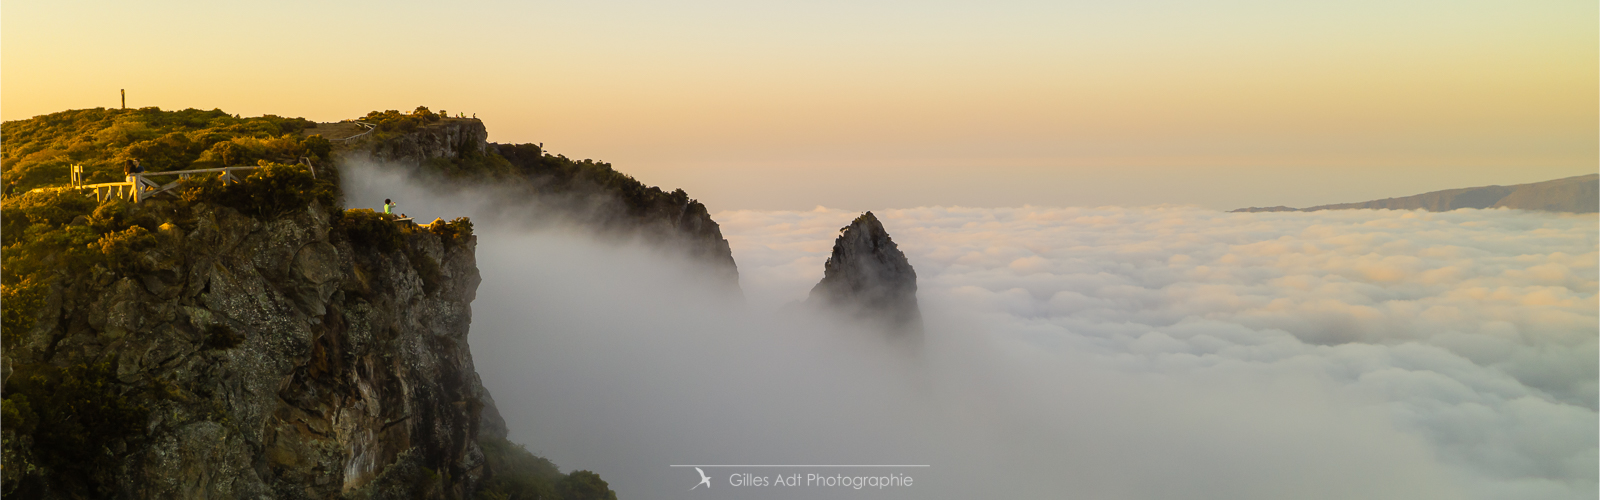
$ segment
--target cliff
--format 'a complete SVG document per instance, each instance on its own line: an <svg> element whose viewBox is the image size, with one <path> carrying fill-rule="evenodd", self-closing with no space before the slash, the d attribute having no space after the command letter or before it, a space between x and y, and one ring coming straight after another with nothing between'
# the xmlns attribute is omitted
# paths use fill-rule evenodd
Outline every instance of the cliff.
<svg viewBox="0 0 1600 500"><path fill-rule="evenodd" d="M1353 209L1423 210L1439 212L1467 208L1502 208L1559 212L1594 213L1600 210L1600 173L1535 183L1507 186L1498 185L1436 191L1407 197L1389 198L1364 202L1324 205L1298 209L1285 206L1240 208L1232 212L1253 212L1310 211Z"/></svg>
<svg viewBox="0 0 1600 500"><path fill-rule="evenodd" d="M840 309L866 320L880 324L894 334L921 334L922 320L916 297L916 274L908 260L889 236L882 224L871 212L866 212L841 230L825 266L823 279L811 290L807 303Z"/></svg>
<svg viewBox="0 0 1600 500"><path fill-rule="evenodd" d="M602 162L569 159L561 155L551 155L538 144L500 144L487 142L487 130L481 120L443 117L421 108L411 113L373 112L361 121L373 124L376 130L340 144L336 154L375 160L378 168L401 168L441 184L472 190L482 196L497 196L495 205L505 214L530 220L554 217L614 236L643 238L659 248L678 251L710 267L714 279L737 292L739 275L728 243L706 207L681 189L668 191L642 183ZM332 123L304 130L301 134L334 134L337 138L362 132L356 127Z"/></svg>
<svg viewBox="0 0 1600 500"><path fill-rule="evenodd" d="M45 190L7 198L4 204L4 406L0 494L29 498L463 498L475 497L603 498L611 494L603 481L585 470L567 474L505 440L505 428L476 374L467 339L479 276L471 224L464 219L419 226L363 210L337 210L337 184L299 165L266 164L238 184L196 179L174 192L138 204L114 199L102 203L71 190Z"/></svg>
<svg viewBox="0 0 1600 500"><path fill-rule="evenodd" d="M464 187L511 189L523 199L560 201L530 208L540 212L564 211L569 219L607 233L650 238L704 260L737 290L737 275L728 246L703 205L683 193L646 186L602 163L546 154L536 145L490 145L482 122L417 112L369 114L372 131L353 123L325 124L273 116L242 118L217 110L75 110L5 123L3 245L0 269L3 406L0 428L0 494L29 498L616 498L599 476L587 471L565 472L507 440L506 426L477 377L467 341L478 275L471 222L464 220L418 225L340 206L339 163L360 154ZM143 203L96 199L64 187L71 165L82 165L88 182L119 181L124 161L138 159L155 171L259 164L238 184L197 176Z"/></svg>
<svg viewBox="0 0 1600 500"><path fill-rule="evenodd" d="M359 224L394 225L384 220L346 220L315 202L284 216L262 220L224 206L153 201L137 207L117 201L67 225L88 230L106 213L121 211L128 219L157 225L146 240L112 262L96 263L89 269L63 269L49 285L32 327L17 334L8 350L7 402L27 401L5 444L5 493L35 498L101 497L176 498L327 498L345 494L370 497L464 497L484 476L484 457L476 442L480 389L466 340L479 273L474 261L474 236L443 231L361 228ZM104 428L66 427L46 419L71 419L86 411L99 411ZM89 404L53 400L53 394L74 387ZM74 443L105 450L63 450Z"/></svg>

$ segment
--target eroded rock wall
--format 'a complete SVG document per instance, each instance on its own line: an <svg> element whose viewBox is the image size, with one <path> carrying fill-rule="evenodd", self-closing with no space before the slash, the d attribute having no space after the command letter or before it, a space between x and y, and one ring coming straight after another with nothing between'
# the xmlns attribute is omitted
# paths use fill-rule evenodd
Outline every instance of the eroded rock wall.
<svg viewBox="0 0 1600 500"><path fill-rule="evenodd" d="M201 204L194 208L191 230L168 223L155 232L159 244L135 256L140 273L96 272L94 279L63 282L51 290L38 323L7 355L8 368L47 365L62 367L111 360L122 387L157 388L162 397L141 399L149 414L133 437L104 445L117 465L104 473L115 491L76 491L52 482L49 471L17 468L28 456L27 443L7 442L7 493L30 497L225 498L464 498L486 474L477 440L483 395L467 343L472 301L480 280L471 235L445 239L424 229L407 233L398 249L385 250L353 242L336 229L335 214L313 203L305 210L268 221L255 220L231 209Z"/></svg>

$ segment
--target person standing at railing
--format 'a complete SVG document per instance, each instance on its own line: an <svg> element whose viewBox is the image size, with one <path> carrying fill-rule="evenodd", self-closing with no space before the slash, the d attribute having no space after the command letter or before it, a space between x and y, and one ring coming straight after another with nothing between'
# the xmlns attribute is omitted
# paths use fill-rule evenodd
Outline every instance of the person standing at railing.
<svg viewBox="0 0 1600 500"><path fill-rule="evenodd" d="M130 159L125 161L124 168L125 180L131 181L132 176L135 174L142 173L145 171L142 166L140 166L137 160Z"/></svg>
<svg viewBox="0 0 1600 500"><path fill-rule="evenodd" d="M389 199L385 199L383 208L384 214L392 214L392 211L397 205Z"/></svg>

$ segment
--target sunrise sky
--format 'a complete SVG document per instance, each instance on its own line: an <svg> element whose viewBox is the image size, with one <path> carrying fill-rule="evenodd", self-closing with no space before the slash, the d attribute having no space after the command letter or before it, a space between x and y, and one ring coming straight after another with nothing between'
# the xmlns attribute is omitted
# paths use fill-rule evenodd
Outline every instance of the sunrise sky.
<svg viewBox="0 0 1600 500"><path fill-rule="evenodd" d="M276 2L272 3L7 1L0 11L0 118L14 120L67 109L116 106L118 89L128 89L130 107L217 108L244 115L275 114L330 121L421 105L484 118L494 142L544 142L552 153L604 160L650 184L684 188L714 210L966 206L1196 204L1210 208L1347 202L1474 185L1523 183L1595 172L1600 161L1600 30L1594 1L1133 1L1118 2L749 2Z"/></svg>

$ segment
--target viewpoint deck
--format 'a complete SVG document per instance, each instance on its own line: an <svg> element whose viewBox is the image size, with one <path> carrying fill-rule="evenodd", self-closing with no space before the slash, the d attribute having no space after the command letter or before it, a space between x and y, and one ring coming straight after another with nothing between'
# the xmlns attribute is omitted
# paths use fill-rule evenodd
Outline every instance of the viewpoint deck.
<svg viewBox="0 0 1600 500"><path fill-rule="evenodd" d="M138 203L150 197L176 188L184 179L188 179L195 175L217 174L224 183L240 181L234 172L262 168L258 166L241 166L186 170L135 173L127 175L124 182L118 182L87 184L83 183L83 165L72 165L70 186L51 188L37 188L30 192L35 192L53 189L72 189L80 191L91 190L97 201L104 201L113 197L132 201ZM157 182L151 178L178 176L176 180L164 184ZM315 167L306 159L302 157L301 161L315 177Z"/></svg>

